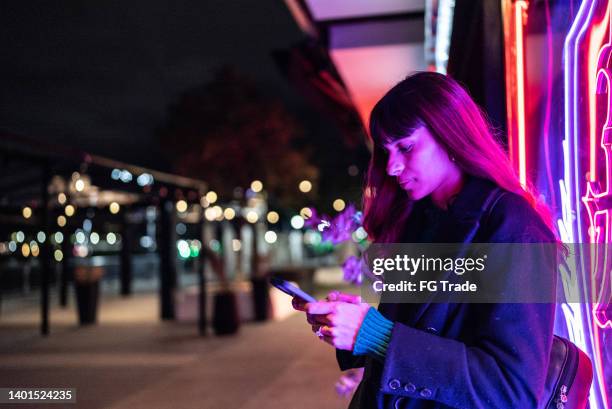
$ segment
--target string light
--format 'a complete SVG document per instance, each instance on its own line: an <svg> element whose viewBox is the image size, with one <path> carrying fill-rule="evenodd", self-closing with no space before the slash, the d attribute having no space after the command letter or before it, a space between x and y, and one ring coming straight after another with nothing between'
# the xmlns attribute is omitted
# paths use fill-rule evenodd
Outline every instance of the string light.
<svg viewBox="0 0 612 409"><path fill-rule="evenodd" d="M300 191L304 193L306 193L310 192L312 188L312 184L310 181L306 180L302 180L299 184L298 186Z"/></svg>
<svg viewBox="0 0 612 409"><path fill-rule="evenodd" d="M209 204L215 203L217 201L218 197L217 193L213 191L209 191L205 196L205 198Z"/></svg>
<svg viewBox="0 0 612 409"><path fill-rule="evenodd" d="M109 232L106 236L106 240L109 245L112 245L116 243L117 238L115 234L111 232Z"/></svg>
<svg viewBox="0 0 612 409"><path fill-rule="evenodd" d="M215 220L216 216L216 211L214 210L215 209L210 207L205 210L205 216L206 220L211 221Z"/></svg>
<svg viewBox="0 0 612 409"><path fill-rule="evenodd" d="M82 179L78 179L75 183L75 188L78 192L82 192L84 190L85 184L83 180Z"/></svg>
<svg viewBox="0 0 612 409"><path fill-rule="evenodd" d="M120 206L117 202L113 202L109 204L109 211L113 214L117 214L120 210Z"/></svg>
<svg viewBox="0 0 612 409"><path fill-rule="evenodd" d="M70 217L74 215L75 211L75 210L74 206L70 205L67 205L65 208L65 212L66 216Z"/></svg>
<svg viewBox="0 0 612 409"><path fill-rule="evenodd" d="M300 216L301 214L302 218L307 219L311 217L312 217L312 211L310 208L306 207L305 207L300 210Z"/></svg>
<svg viewBox="0 0 612 409"><path fill-rule="evenodd" d="M247 212L246 217L247 221L252 224L257 222L258 218L259 218L256 212L252 210L251 210Z"/></svg>
<svg viewBox="0 0 612 409"><path fill-rule="evenodd" d="M268 231L264 234L264 238L267 243L272 244L276 242L277 240L277 234L273 231Z"/></svg>
<svg viewBox="0 0 612 409"><path fill-rule="evenodd" d="M176 208L178 212L182 213L187 211L188 205L186 201L184 200L179 200L176 204Z"/></svg>
<svg viewBox="0 0 612 409"><path fill-rule="evenodd" d="M235 215L235 213L234 209L230 208L226 208L223 213L225 219L230 220L234 219Z"/></svg>
<svg viewBox="0 0 612 409"><path fill-rule="evenodd" d="M256 193L261 192L263 188L263 184L262 182L258 180L254 180L251 184L251 190Z"/></svg>
<svg viewBox="0 0 612 409"><path fill-rule="evenodd" d="M40 250L39 246L38 245L35 241L32 241L30 244L30 251L32 256L34 257L38 257Z"/></svg>
<svg viewBox="0 0 612 409"><path fill-rule="evenodd" d="M100 240L99 234L95 232L92 232L90 235L90 242L95 245L99 243L99 238Z"/></svg>
<svg viewBox="0 0 612 409"><path fill-rule="evenodd" d="M301 216L297 215L296 215L292 217L290 222L292 227L295 229L301 229L304 225L304 220Z"/></svg>
<svg viewBox="0 0 612 409"><path fill-rule="evenodd" d="M275 211L270 211L269 213L268 211L267 218L268 222L274 224L278 222L279 220L279 214Z"/></svg>
<svg viewBox="0 0 612 409"><path fill-rule="evenodd" d="M224 214L223 209L219 206L217 205L212 208L214 212L215 218L218 222L219 221L223 220L224 216Z"/></svg>
<svg viewBox="0 0 612 409"><path fill-rule="evenodd" d="M80 231L76 233L75 237L76 241L78 244L82 244L85 243L85 238L86 240L85 234L81 231Z"/></svg>

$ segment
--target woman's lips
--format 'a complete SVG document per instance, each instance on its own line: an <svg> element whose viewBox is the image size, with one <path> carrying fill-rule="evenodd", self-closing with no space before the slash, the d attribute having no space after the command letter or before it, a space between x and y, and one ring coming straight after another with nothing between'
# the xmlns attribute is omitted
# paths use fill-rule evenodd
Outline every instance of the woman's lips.
<svg viewBox="0 0 612 409"><path fill-rule="evenodd" d="M415 180L413 179L409 179L411 180L404 181L400 181L400 183L399 183L402 188L406 189L411 187Z"/></svg>

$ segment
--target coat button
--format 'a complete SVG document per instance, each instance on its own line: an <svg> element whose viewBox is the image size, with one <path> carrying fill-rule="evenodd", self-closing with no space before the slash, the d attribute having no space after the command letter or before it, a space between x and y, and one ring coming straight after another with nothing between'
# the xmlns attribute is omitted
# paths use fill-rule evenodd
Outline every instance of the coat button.
<svg viewBox="0 0 612 409"><path fill-rule="evenodd" d="M426 331L430 333L434 334L438 333L438 330L436 328L432 327L427 327Z"/></svg>
<svg viewBox="0 0 612 409"><path fill-rule="evenodd" d="M397 379L394 379L390 380L388 385L390 389L395 390L401 387L401 382Z"/></svg>
<svg viewBox="0 0 612 409"><path fill-rule="evenodd" d="M409 393L413 393L416 391L416 387L414 384L409 382L410 383L405 384L404 387L404 391Z"/></svg>
<svg viewBox="0 0 612 409"><path fill-rule="evenodd" d="M432 392L431 390L427 388L424 388L420 390L420 396L424 398L428 398L432 396Z"/></svg>

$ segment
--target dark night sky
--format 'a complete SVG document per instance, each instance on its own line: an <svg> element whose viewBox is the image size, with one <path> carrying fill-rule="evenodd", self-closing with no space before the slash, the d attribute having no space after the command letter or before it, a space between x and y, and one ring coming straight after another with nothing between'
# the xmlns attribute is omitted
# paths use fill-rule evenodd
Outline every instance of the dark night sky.
<svg viewBox="0 0 612 409"><path fill-rule="evenodd" d="M323 137L340 138L334 127L313 112L280 74L270 55L271 50L288 47L303 38L282 0L168 1L162 0L132 1L38 1L3 2L0 12L0 36L2 89L0 93L0 127L19 134L42 138L118 159L155 168L163 168L154 136L155 129L163 124L168 106L175 102L182 91L210 80L215 69L225 64L231 64L255 79L266 92L278 95L297 116L308 122L309 131Z"/></svg>

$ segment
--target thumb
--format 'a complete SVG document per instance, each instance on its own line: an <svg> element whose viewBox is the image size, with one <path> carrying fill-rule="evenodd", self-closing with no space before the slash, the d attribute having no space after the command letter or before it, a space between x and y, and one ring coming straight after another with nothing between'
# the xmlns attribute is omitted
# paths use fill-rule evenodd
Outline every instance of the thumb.
<svg viewBox="0 0 612 409"><path fill-rule="evenodd" d="M332 301L345 302L347 303L358 304L362 302L362 300L360 296L352 294L344 293L337 291L331 291L327 297L327 300Z"/></svg>

